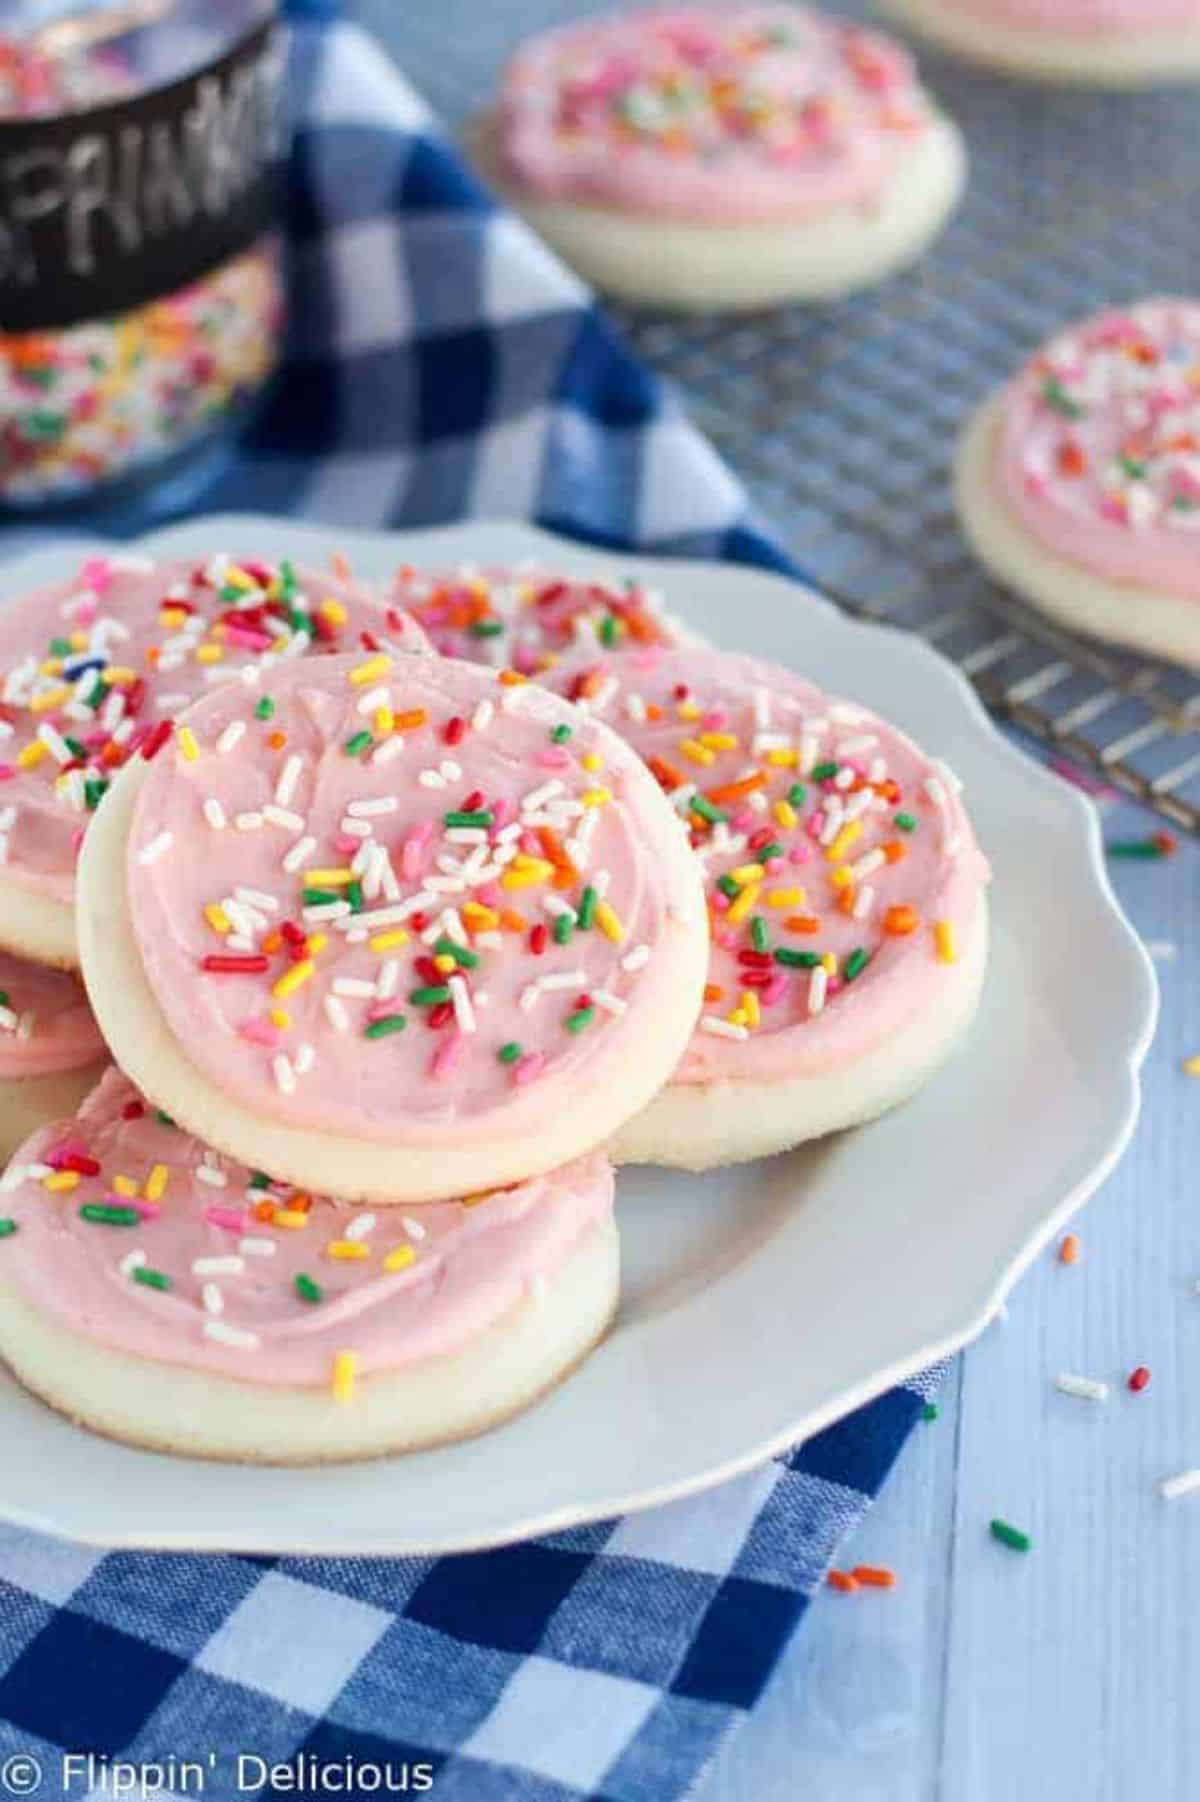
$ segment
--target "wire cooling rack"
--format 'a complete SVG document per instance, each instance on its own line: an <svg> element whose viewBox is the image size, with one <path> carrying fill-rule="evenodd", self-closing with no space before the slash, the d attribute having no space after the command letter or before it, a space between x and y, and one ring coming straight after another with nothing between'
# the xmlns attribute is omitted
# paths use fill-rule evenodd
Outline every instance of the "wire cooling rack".
<svg viewBox="0 0 1200 1802"><path fill-rule="evenodd" d="M813 580L846 609L915 630L956 661L995 710L1185 829L1200 833L1200 676L1090 643L1053 627L978 569L957 529L948 485L957 430L977 401L1059 325L1106 302L1129 302L1153 293L1200 293L1200 234L1196 233L1200 102L1188 88L1124 94L1031 88L922 52L926 82L967 132L971 159L969 194L954 221L922 265L867 294L833 305L781 308L746 318L681 318L621 310L622 325L644 358L679 387L696 421L724 453ZM487 101L505 55L530 31L607 8L575 0L440 0L437 8L400 7L395 0L357 0L355 11L388 42L414 82L453 127ZM826 0L828 10L865 18L863 0Z"/></svg>

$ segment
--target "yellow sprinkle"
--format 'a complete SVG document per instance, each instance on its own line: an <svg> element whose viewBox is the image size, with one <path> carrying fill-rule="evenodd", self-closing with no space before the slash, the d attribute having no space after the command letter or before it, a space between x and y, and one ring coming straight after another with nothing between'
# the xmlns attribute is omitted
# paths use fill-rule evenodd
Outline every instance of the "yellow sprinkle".
<svg viewBox="0 0 1200 1802"><path fill-rule="evenodd" d="M112 1187L114 1192L124 1197L132 1197L138 1195L138 1184L132 1179L124 1175L115 1175L112 1180Z"/></svg>
<svg viewBox="0 0 1200 1802"><path fill-rule="evenodd" d="M495 910L473 901L465 902L460 911L465 922L477 931L491 930L499 926L500 916Z"/></svg>
<svg viewBox="0 0 1200 1802"><path fill-rule="evenodd" d="M862 821L854 820L842 827L826 850L826 858L832 863L840 863L844 858L851 847L861 835L863 830Z"/></svg>
<svg viewBox="0 0 1200 1802"><path fill-rule="evenodd" d="M1185 1073L1192 1077L1200 1077L1200 1054L1190 1056L1184 1060L1182 1067Z"/></svg>
<svg viewBox="0 0 1200 1802"><path fill-rule="evenodd" d="M306 886L327 888L347 886L356 879L353 870L346 866L310 870L304 874L304 882Z"/></svg>
<svg viewBox="0 0 1200 1802"><path fill-rule="evenodd" d="M599 807L609 804L613 798L611 792L608 788L598 787L585 791L580 797L581 803L586 807Z"/></svg>
<svg viewBox="0 0 1200 1802"><path fill-rule="evenodd" d="M206 905L203 910L204 916L211 928L220 935L225 935L232 931L232 924L222 906L215 901Z"/></svg>
<svg viewBox="0 0 1200 1802"><path fill-rule="evenodd" d="M136 672L129 666L109 666L104 673L104 679L111 686L130 686L136 679Z"/></svg>
<svg viewBox="0 0 1200 1802"><path fill-rule="evenodd" d="M302 1210L277 1208L272 1217L272 1224L279 1227L294 1230L304 1229L308 1222L308 1214Z"/></svg>
<svg viewBox="0 0 1200 1802"><path fill-rule="evenodd" d="M375 935L368 940L369 948L377 952L384 952L401 946L408 941L409 935L403 928L396 928Z"/></svg>
<svg viewBox="0 0 1200 1802"><path fill-rule="evenodd" d="M63 659L55 657L51 657L44 660L39 666L39 673L47 676L59 674L63 666Z"/></svg>
<svg viewBox="0 0 1200 1802"><path fill-rule="evenodd" d="M310 956L314 957L328 945L328 935L321 933L315 933L308 936L308 948Z"/></svg>
<svg viewBox="0 0 1200 1802"><path fill-rule="evenodd" d="M206 643L199 646L195 653L196 661L202 664L214 664L222 660L224 655L223 649L219 644Z"/></svg>
<svg viewBox="0 0 1200 1802"><path fill-rule="evenodd" d="M611 942L619 944L624 940L625 928L608 901L601 900L595 905L595 921L603 933Z"/></svg>
<svg viewBox="0 0 1200 1802"><path fill-rule="evenodd" d="M701 709L696 702L688 700L679 703L677 707L677 716L682 720L693 721L701 717Z"/></svg>
<svg viewBox="0 0 1200 1802"><path fill-rule="evenodd" d="M341 1261L362 1261L369 1257L369 1247L363 1241L342 1239L329 1241L324 1249L330 1258Z"/></svg>
<svg viewBox="0 0 1200 1802"><path fill-rule="evenodd" d="M144 1186L144 1195L147 1200L154 1202L160 1201L167 1187L169 1175L168 1166L162 1163L158 1163L153 1166Z"/></svg>
<svg viewBox="0 0 1200 1802"><path fill-rule="evenodd" d="M827 952L822 959L822 963L828 975L832 976L837 974L837 957L831 952Z"/></svg>
<svg viewBox="0 0 1200 1802"><path fill-rule="evenodd" d="M383 1269L388 1272L394 1272L405 1269L415 1261L415 1253L411 1245L403 1244L398 1246L386 1255L383 1261Z"/></svg>
<svg viewBox="0 0 1200 1802"><path fill-rule="evenodd" d="M590 772L597 772L604 767L604 759L598 752L590 751L581 756L580 761L582 767Z"/></svg>
<svg viewBox="0 0 1200 1802"><path fill-rule="evenodd" d="M760 881L763 873L762 865L757 862L751 862L738 867L730 873L731 879L741 887Z"/></svg>
<svg viewBox="0 0 1200 1802"><path fill-rule="evenodd" d="M21 750L16 759L17 767L25 769L34 767L42 761L47 754L47 749L44 743L39 739L34 739Z"/></svg>
<svg viewBox="0 0 1200 1802"><path fill-rule="evenodd" d="M244 570L239 566L230 565L224 572L224 583L247 591L253 589L255 585L254 579Z"/></svg>
<svg viewBox="0 0 1200 1802"><path fill-rule="evenodd" d="M788 888L775 889L768 891L765 897L766 904L773 908L803 907L807 902L804 888L797 886Z"/></svg>
<svg viewBox="0 0 1200 1802"><path fill-rule="evenodd" d="M342 625L346 623L349 617L346 607L340 602L331 598L326 598L319 605L317 610L320 615L331 623L337 625Z"/></svg>
<svg viewBox="0 0 1200 1802"><path fill-rule="evenodd" d="M294 964L273 984L272 994L279 999L287 998L311 978L315 970L315 964L311 958L306 958Z"/></svg>
<svg viewBox="0 0 1200 1802"><path fill-rule="evenodd" d="M760 1024L760 1013L758 999L754 992L749 990L743 992L740 998L740 1007L745 1016L746 1024L753 1028Z"/></svg>
<svg viewBox="0 0 1200 1802"><path fill-rule="evenodd" d="M798 753L795 749L778 748L766 752L765 761L774 767L781 767L788 768L795 767L798 761Z"/></svg>
<svg viewBox="0 0 1200 1802"><path fill-rule="evenodd" d="M60 686L35 695L29 702L30 712L37 713L51 710L66 702L70 698L71 690L65 686Z"/></svg>
<svg viewBox="0 0 1200 1802"><path fill-rule="evenodd" d="M715 753L708 749L695 739L690 738L680 741L679 748L680 752L692 762L705 766L711 766L715 761Z"/></svg>
<svg viewBox="0 0 1200 1802"><path fill-rule="evenodd" d="M392 658L383 652L368 659L350 671L348 679L352 686L361 687L373 682L387 674L392 669Z"/></svg>
<svg viewBox="0 0 1200 1802"><path fill-rule="evenodd" d="M81 650L88 647L88 636L82 629L77 628L68 635L69 642L74 650Z"/></svg>
<svg viewBox="0 0 1200 1802"><path fill-rule="evenodd" d="M841 891L853 886L854 879L852 873L846 865L840 865L831 870L829 879L831 886L836 890Z"/></svg>
<svg viewBox="0 0 1200 1802"><path fill-rule="evenodd" d="M761 885L746 885L730 907L725 917L731 924L738 924L752 911L757 904Z"/></svg>
<svg viewBox="0 0 1200 1802"><path fill-rule="evenodd" d="M785 800L776 801L774 810L776 821L786 829L794 829L798 822L798 817L795 810L790 803Z"/></svg>
<svg viewBox="0 0 1200 1802"><path fill-rule="evenodd" d="M160 610L160 625L167 630L173 630L179 628L189 616L186 611L176 606L174 607L165 607Z"/></svg>
<svg viewBox="0 0 1200 1802"><path fill-rule="evenodd" d="M280 1030L288 1030L292 1023L292 1018L288 1010L277 1008L270 1011L270 1021Z"/></svg>
<svg viewBox="0 0 1200 1802"><path fill-rule="evenodd" d="M334 1399L340 1403L348 1403L353 1399L357 1369L357 1355L350 1351L341 1351L334 1357L332 1377L332 1392Z"/></svg>
<svg viewBox="0 0 1200 1802"><path fill-rule="evenodd" d="M373 725L377 736L382 737L389 735L393 731L395 720L394 712L390 706L381 706L375 710L373 718Z"/></svg>
<svg viewBox="0 0 1200 1802"><path fill-rule="evenodd" d="M938 920L934 926L934 936L939 960L945 963L957 962L957 947L953 923L947 920Z"/></svg>
<svg viewBox="0 0 1200 1802"><path fill-rule="evenodd" d="M81 1177L78 1172L67 1170L53 1172L43 1179L43 1187L47 1190L53 1192L64 1192L72 1190L78 1186Z"/></svg>
<svg viewBox="0 0 1200 1802"><path fill-rule="evenodd" d="M442 974L452 974L457 967L457 959L447 954L440 954L433 959L435 968Z"/></svg>
<svg viewBox="0 0 1200 1802"><path fill-rule="evenodd" d="M729 1023L744 1028L747 1024L747 1016L742 1008L738 1007L727 1016Z"/></svg>
<svg viewBox="0 0 1200 1802"><path fill-rule="evenodd" d="M199 757L199 747L191 727L183 726L177 730L176 740L181 753L187 761L196 761Z"/></svg>
<svg viewBox="0 0 1200 1802"><path fill-rule="evenodd" d="M737 735L728 732L706 731L700 735L699 742L703 747L716 751L735 749L739 743Z"/></svg>
<svg viewBox="0 0 1200 1802"><path fill-rule="evenodd" d="M510 889L518 889L548 880L554 873L554 865L546 860L533 858L519 854L501 877L501 886Z"/></svg>

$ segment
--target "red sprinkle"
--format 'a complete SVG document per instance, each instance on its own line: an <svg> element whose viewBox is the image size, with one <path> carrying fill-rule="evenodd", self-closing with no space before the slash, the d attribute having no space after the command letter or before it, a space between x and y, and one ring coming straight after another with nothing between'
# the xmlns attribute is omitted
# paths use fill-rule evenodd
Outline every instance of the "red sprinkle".
<svg viewBox="0 0 1200 1802"><path fill-rule="evenodd" d="M144 1104L136 1100L131 1100L124 1105L121 1111L123 1119L130 1120L141 1118L145 1112Z"/></svg>
<svg viewBox="0 0 1200 1802"><path fill-rule="evenodd" d="M204 971L212 973L241 973L245 974L265 972L269 967L269 958L264 954L231 955L227 954L209 954L202 959L201 967Z"/></svg>
<svg viewBox="0 0 1200 1802"><path fill-rule="evenodd" d="M1135 1393L1139 1393L1148 1387L1151 1379L1151 1373L1149 1368L1144 1365L1140 1365L1133 1370L1128 1379L1128 1388Z"/></svg>
<svg viewBox="0 0 1200 1802"><path fill-rule="evenodd" d="M538 923L531 930L529 937L529 947L532 954L536 956L542 955L546 950L549 936L547 927L542 923Z"/></svg>
<svg viewBox="0 0 1200 1802"><path fill-rule="evenodd" d="M466 721L462 717L454 716L447 723L444 729L443 736L444 742L449 746L459 745L466 733Z"/></svg>
<svg viewBox="0 0 1200 1802"><path fill-rule="evenodd" d="M427 1025L432 1029L437 1030L448 1024L454 1018L454 1009L451 1002L442 1002L432 1008L427 1017Z"/></svg>
<svg viewBox="0 0 1200 1802"><path fill-rule="evenodd" d="M168 720L163 720L154 725L145 738L140 748L143 759L149 761L155 757L170 737L173 729L172 722Z"/></svg>

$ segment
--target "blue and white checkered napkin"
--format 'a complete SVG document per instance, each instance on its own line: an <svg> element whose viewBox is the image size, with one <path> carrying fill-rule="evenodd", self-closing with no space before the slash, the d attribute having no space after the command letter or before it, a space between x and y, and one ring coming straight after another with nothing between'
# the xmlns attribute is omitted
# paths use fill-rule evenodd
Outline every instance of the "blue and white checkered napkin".
<svg viewBox="0 0 1200 1802"><path fill-rule="evenodd" d="M837 1547L877 1491L925 1398L904 1387L764 1468L697 1500L482 1555L393 1561L277 1559L122 1553L108 1555L0 1526L0 1759L30 1753L44 1764L43 1796L86 1794L88 1782L61 1776L60 1751L141 1760L200 1758L211 1802L242 1795L235 1756L432 1768L435 1802L670 1802L690 1789L724 1735L753 1706ZM369 525L422 523L470 513L518 515L603 542L787 564L751 521L741 487L614 336L575 281L476 187L393 68L350 26L308 24L297 30L299 118L290 189L293 323L290 361L277 399L235 467L204 500L214 508L249 507ZM370 1794L367 1778L342 1793Z"/></svg>

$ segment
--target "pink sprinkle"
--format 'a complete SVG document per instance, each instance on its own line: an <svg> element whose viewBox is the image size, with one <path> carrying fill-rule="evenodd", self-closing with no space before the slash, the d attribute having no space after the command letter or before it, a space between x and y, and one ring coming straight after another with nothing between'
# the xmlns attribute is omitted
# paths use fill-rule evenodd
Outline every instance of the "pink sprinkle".
<svg viewBox="0 0 1200 1802"><path fill-rule="evenodd" d="M114 1194L108 1198L113 1204L132 1206L143 1220L153 1220L158 1218L161 1211L158 1204L139 1197L123 1198Z"/></svg>
<svg viewBox="0 0 1200 1802"><path fill-rule="evenodd" d="M733 818L732 824L736 832L749 832L755 829L757 825L757 819L755 814L751 809L743 808Z"/></svg>
<svg viewBox="0 0 1200 1802"><path fill-rule="evenodd" d="M781 971L773 975L769 984L760 991L761 1002L766 1005L776 1004L782 997L787 987L787 976Z"/></svg>
<svg viewBox="0 0 1200 1802"><path fill-rule="evenodd" d="M238 1028L239 1036L251 1043L273 1048L279 1043L280 1035L278 1030L270 1021L252 1018L243 1022Z"/></svg>
<svg viewBox="0 0 1200 1802"><path fill-rule="evenodd" d="M719 912L726 912L731 904L729 898L721 890L716 890L710 898L710 905Z"/></svg>
<svg viewBox="0 0 1200 1802"><path fill-rule="evenodd" d="M7 781L15 778L17 774L17 769L15 765L6 762L0 764L0 781Z"/></svg>
<svg viewBox="0 0 1200 1802"><path fill-rule="evenodd" d="M257 651L262 651L270 648L273 641L266 635L236 624L227 624L225 626L225 637L229 643Z"/></svg>
<svg viewBox="0 0 1200 1802"><path fill-rule="evenodd" d="M737 935L727 928L713 929L712 936L713 941L723 949L732 952L735 948L737 941ZM728 904L727 898L722 895L719 897Z"/></svg>
<svg viewBox="0 0 1200 1802"><path fill-rule="evenodd" d="M86 1146L80 1138L67 1138L46 1155L45 1161L52 1169L62 1169L69 1158L88 1155Z"/></svg>
<svg viewBox="0 0 1200 1802"><path fill-rule="evenodd" d="M221 1206L209 1206L204 1209L203 1217L207 1223L224 1230L241 1234L244 1229L247 1217L241 1212Z"/></svg>
<svg viewBox="0 0 1200 1802"><path fill-rule="evenodd" d="M103 595L113 582L114 574L109 559L105 557L93 557L85 560L81 568L79 578L81 584L98 595Z"/></svg>
<svg viewBox="0 0 1200 1802"><path fill-rule="evenodd" d="M498 799L492 803L493 825L497 831L510 823L516 814L516 804L510 797L505 796Z"/></svg>
<svg viewBox="0 0 1200 1802"><path fill-rule="evenodd" d="M763 866L766 872L770 874L774 874L780 871L784 865L784 860L780 857L772 857L767 860Z"/></svg>
<svg viewBox="0 0 1200 1802"><path fill-rule="evenodd" d="M541 844L536 835L531 829L523 833L518 841L521 851L530 856L541 856Z"/></svg>
<svg viewBox="0 0 1200 1802"><path fill-rule="evenodd" d="M433 821L426 820L413 827L402 842L401 851L401 875L406 880L416 880L421 874L423 857L423 853L433 833Z"/></svg>
<svg viewBox="0 0 1200 1802"><path fill-rule="evenodd" d="M701 726L707 730L718 731L723 730L728 723L729 716L725 710L717 708L710 710L702 716Z"/></svg>
<svg viewBox="0 0 1200 1802"><path fill-rule="evenodd" d="M788 861L792 864L797 866L805 864L810 861L811 855L810 847L802 843L796 843L788 854Z"/></svg>
<svg viewBox="0 0 1200 1802"><path fill-rule="evenodd" d="M346 856L354 856L361 848L361 840L346 834L339 833L334 836L334 845L339 854Z"/></svg>
<svg viewBox="0 0 1200 1802"><path fill-rule="evenodd" d="M450 1073L463 1053L466 1043L466 1036L460 1032L455 1032L444 1039L432 1058L430 1068L433 1077L440 1078Z"/></svg>
<svg viewBox="0 0 1200 1802"><path fill-rule="evenodd" d="M514 1066L514 1080L517 1085L522 1086L534 1080L542 1073L547 1061L544 1053L534 1052L523 1056Z"/></svg>
<svg viewBox="0 0 1200 1802"><path fill-rule="evenodd" d="M554 770L561 769L568 766L570 760L568 754L562 747L551 745L543 748L537 755L535 761L539 767Z"/></svg>
<svg viewBox="0 0 1200 1802"><path fill-rule="evenodd" d="M823 809L819 809L809 817L805 828L810 839L818 842L825 825L825 815Z"/></svg>
<svg viewBox="0 0 1200 1802"><path fill-rule="evenodd" d="M476 895L481 904L489 908L496 909L502 905L502 898L498 883L494 880L479 886L476 890Z"/></svg>
<svg viewBox="0 0 1200 1802"><path fill-rule="evenodd" d="M1123 524L1127 523L1127 511L1123 502L1116 497L1107 495L1102 498L1099 508L1102 517L1114 523Z"/></svg>

